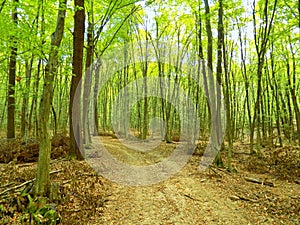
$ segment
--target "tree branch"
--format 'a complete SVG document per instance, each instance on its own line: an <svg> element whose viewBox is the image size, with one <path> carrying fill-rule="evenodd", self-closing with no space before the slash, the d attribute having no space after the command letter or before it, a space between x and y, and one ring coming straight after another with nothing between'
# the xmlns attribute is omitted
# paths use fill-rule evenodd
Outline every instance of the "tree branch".
<svg viewBox="0 0 300 225"><path fill-rule="evenodd" d="M1 192L0 191L0 196L1 196L7 193L8 192L18 189L22 187L35 181L36 179L35 177L34 179L27 181L21 184L7 189ZM48 174L51 174L49 175L61 172L63 170L55 170L57 171L52 171Z"/></svg>

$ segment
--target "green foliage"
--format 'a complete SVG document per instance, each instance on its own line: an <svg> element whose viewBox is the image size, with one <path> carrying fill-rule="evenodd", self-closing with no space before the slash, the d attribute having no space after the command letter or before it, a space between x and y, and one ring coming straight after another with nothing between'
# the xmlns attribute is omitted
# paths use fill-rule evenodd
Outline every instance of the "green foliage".
<svg viewBox="0 0 300 225"><path fill-rule="evenodd" d="M110 0L85 0L86 11L93 16L85 15L94 26L93 37L94 59L114 48L120 48L128 43L148 40L151 46L155 46L157 41L166 42L180 47L179 59L186 52L190 53L192 59L198 60L199 46L201 42L204 60L207 56L207 33L205 25L205 13L203 1L183 0L152 1ZM6 104L10 49L13 45L18 47L17 58L17 74L21 79L14 88L16 92L16 111L17 125L19 129L24 96L28 99L25 119L30 135L35 136L38 128L37 114L40 100L46 63L49 58L51 35L55 27L56 15L58 8L58 0L44 1L35 1L23 0L14 6L12 1L6 1L0 15L0 29L1 35L0 50L0 101ZM262 78L263 90L268 92L264 93L264 101L263 106L270 110L264 118L266 124L275 124L279 118L281 128L296 130L296 118L290 90L295 86L295 93L298 97L300 84L298 76L300 70L299 59L299 22L298 2L290 0L277 1L276 13L268 40ZM223 1L224 15L224 27L225 45L223 55L227 59L229 75L229 91L235 128L247 127L253 118L258 85L257 69L258 59L255 46L254 35L252 1L237 1L230 0ZM76 10L73 1L68 1L64 35L61 46L58 50L59 54L58 71L55 78L53 109L57 114L58 129L68 130L67 114L68 110L70 82L72 74L73 32L74 21L73 16ZM109 87L100 91L99 97L99 121L108 119L102 124L109 127L111 104L116 93L127 84L142 76L141 64L137 63L128 67L128 75L125 79L123 72L108 81ZM186 91L191 90L193 102L199 97L198 102L203 108L204 113L202 124L208 123L207 108L203 91L198 96L199 88L188 78L189 74L184 69L180 72L179 85ZM219 1L210 1L210 16L213 34L213 60L216 65L217 58L217 29ZM262 35L265 22L263 17L266 0L256 0L255 13L258 37ZM161 72L164 78L174 73L175 69L166 63L164 67L164 71L158 71L158 65L154 63L148 63L149 69L147 76L156 76ZM6 109L4 106L0 118L0 130L6 126ZM17 7L18 17L18 24L13 23L11 17L13 7ZM275 0L269 0L267 14L270 19ZM250 114L251 118L247 116L248 111L244 110L247 103L246 90L249 94ZM162 49L156 46L158 54L167 56L169 49ZM280 102L276 107L275 88L278 93ZM50 130L54 130L54 117L52 114L51 125ZM100 79L108 72L101 68ZM245 71L243 65L241 51L244 55ZM223 73L221 82L225 83L225 74ZM289 65L290 77L286 74ZM284 123L291 120L293 125ZM138 106L133 113L138 114ZM289 119L283 119L288 114ZM291 84L287 84L290 78ZM173 61L168 64L177 63ZM272 59L274 64L272 69Z"/></svg>
<svg viewBox="0 0 300 225"><path fill-rule="evenodd" d="M5 203L0 205L0 212L1 224L5 224L5 222L2 218L6 219L6 221L10 221L14 220L17 223L26 224L49 225L54 225L59 223L61 219L60 215L56 211L56 205L51 203L47 203L48 200L45 198L37 198L33 197L30 193L33 185L33 182L25 187L22 191L18 193L10 194L1 200ZM11 219L8 218L11 217Z"/></svg>
<svg viewBox="0 0 300 225"><path fill-rule="evenodd" d="M42 199L32 198L30 194L26 193L22 193L22 196L26 197L28 199L28 203L24 211L23 212L24 214L29 216L31 220L35 221L35 224L40 225L52 225L57 224L57 223L60 219L58 214L55 210L55 205L53 204L47 204L45 203L45 199Z"/></svg>

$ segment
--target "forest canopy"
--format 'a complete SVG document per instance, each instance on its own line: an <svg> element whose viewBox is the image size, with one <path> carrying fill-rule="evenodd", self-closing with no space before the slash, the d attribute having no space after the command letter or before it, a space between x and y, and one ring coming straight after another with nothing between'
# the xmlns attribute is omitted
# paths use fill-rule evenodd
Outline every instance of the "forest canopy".
<svg viewBox="0 0 300 225"><path fill-rule="evenodd" d="M300 173L298 160L300 140L300 1L256 0L165 0L73 0L0 0L0 100L2 104L0 115L0 163L38 161L36 178L25 184L34 183L29 193L37 197L51 197L55 189L50 181L50 174L57 174L59 170L50 172L50 158L65 157L78 160L79 165L82 160L99 159L102 153L92 151L95 137L104 137L106 143L121 160L128 159L139 165L164 162L164 158L173 157L181 163L168 164L166 168L172 170L171 175L179 171L192 156L203 155L199 164L217 173L211 165L226 168L225 173L238 172L232 161L233 152L269 162L269 168L283 169L292 177ZM130 184L139 184L140 180L147 184L153 183L149 176L144 176L139 167L135 167L142 178L135 183L123 174L121 169L117 175ZM248 177L247 181L273 187L274 183ZM292 149L281 162L277 159L286 146ZM235 146L246 146L246 152L239 152ZM176 152L180 147L184 147L184 154ZM0 195L10 192L13 188L2 191ZM150 158L140 160L141 155L145 155ZM235 196L231 200L246 200ZM167 179L164 173L159 181ZM191 201L196 199L185 194ZM126 148L134 143L132 150ZM155 173L154 181L160 176Z"/></svg>

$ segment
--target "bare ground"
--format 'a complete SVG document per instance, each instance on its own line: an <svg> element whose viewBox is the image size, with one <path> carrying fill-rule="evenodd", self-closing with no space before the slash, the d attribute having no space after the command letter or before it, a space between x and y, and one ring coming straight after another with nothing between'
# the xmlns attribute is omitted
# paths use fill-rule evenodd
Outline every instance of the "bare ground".
<svg viewBox="0 0 300 225"><path fill-rule="evenodd" d="M300 189L297 163L282 160L286 165L280 164L280 156L285 152L299 154L299 148L268 150L278 155L277 160L279 160L275 166L267 160L269 155L265 155L262 160L244 153L248 151L248 146L239 145L235 147L235 153L233 161L238 173L229 173L224 169L212 167L203 171L199 171L199 162L202 154L193 155L188 164L172 177L156 184L136 187L119 184L96 174L94 170L85 162L81 162L65 160L52 160L51 170L61 170L61 172L51 175L52 181L58 184L63 198L57 203L56 208L62 219L60 224L189 224L292 224L300 224ZM147 154L130 150L120 144L118 140L108 137L102 137L101 140L112 155L126 163L134 165L148 165L162 160L170 154L175 144L164 144ZM35 177L36 163L28 163L26 164L1 164L0 169L1 180L0 185L0 193L7 188L7 184L16 185ZM6 195L0 196L1 203L6 211L0 212L0 224L21 224L27 221L21 218L25 216L13 205L13 200L20 198L17 192ZM261 184L252 183L245 180L245 177L251 177L266 182ZM95 157L100 157L91 149L86 151ZM268 182L275 186L264 185ZM8 195L12 200L8 201ZM287 167L287 171L283 170ZM291 170L295 172L287 172Z"/></svg>

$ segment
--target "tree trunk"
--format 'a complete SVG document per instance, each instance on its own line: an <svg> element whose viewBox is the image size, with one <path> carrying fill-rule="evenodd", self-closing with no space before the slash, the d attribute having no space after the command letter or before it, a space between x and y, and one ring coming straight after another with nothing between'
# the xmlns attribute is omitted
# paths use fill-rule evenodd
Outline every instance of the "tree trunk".
<svg viewBox="0 0 300 225"><path fill-rule="evenodd" d="M204 0L205 5L206 25L206 29L208 40L207 60L208 70L207 72L208 76L207 84L208 86L208 92L205 94L208 94L208 99L209 105L208 103L210 113L211 129L210 145L211 151L210 157L212 156L214 157L216 152L218 148L218 120L219 122L218 115L218 109L217 111L218 102L217 104L216 84L214 80L213 71L213 38L210 20L210 9L209 5L208 0ZM218 166L222 164L222 162L220 154L217 154L215 159L214 160L214 164L215 162Z"/></svg>
<svg viewBox="0 0 300 225"><path fill-rule="evenodd" d="M91 141L89 125L88 115L91 97L92 77L93 71L94 73L94 68L90 65L92 65L94 48L94 39L93 35L94 31L93 7L93 0L90 0L90 11L88 11L88 20L87 37L87 41L86 62L86 69L84 82L83 105L82 127L83 129L83 143L88 145Z"/></svg>
<svg viewBox="0 0 300 225"><path fill-rule="evenodd" d="M256 4L255 0L254 0L253 7L253 14L254 38L257 56L257 83L256 100L254 106L254 112L252 125L250 131L250 140L253 140L255 129L255 125L257 129L257 150L259 155L261 155L261 137L260 130L261 120L260 122L262 99L262 82L263 68L265 61L265 57L267 49L267 45L269 40L268 36L269 37L273 23L273 20L275 15L277 0L275 0L270 21L268 18L268 10L269 8L268 1L266 1L263 10L262 15L264 23L261 23L259 28L257 31L257 25L256 16L257 12L255 10ZM252 142L251 144L251 153L254 153Z"/></svg>
<svg viewBox="0 0 300 225"><path fill-rule="evenodd" d="M26 66L25 72L26 76L25 89L23 93L22 107L21 112L21 136L23 137L28 135L27 129L28 123L28 104L29 94L29 90L31 79L32 66L33 62L34 55L32 55L32 57L30 61L30 63L28 63L28 59L25 63L25 68Z"/></svg>
<svg viewBox="0 0 300 225"><path fill-rule="evenodd" d="M94 112L93 117L94 115L94 120L93 120L95 124L94 125L94 133L93 131L94 136L98 135L99 129L98 109L98 93L99 85L100 67L100 63L97 63L95 69L95 83L93 97L93 103L94 101L93 108Z"/></svg>
<svg viewBox="0 0 300 225"><path fill-rule="evenodd" d="M11 139L15 138L15 89L16 69L16 65L17 49L17 45L14 35L10 38L12 39L12 43L9 61L9 78L8 91L7 118L7 139ZM14 4L15 4L12 10L12 18L14 25L15 23L15 28L17 28L17 22L18 18L17 9L18 0L14 0Z"/></svg>
<svg viewBox="0 0 300 225"><path fill-rule="evenodd" d="M222 103L221 100L221 90L220 85L222 85L221 77L222 75L222 52L224 40L224 36L223 15L223 4L222 0L219 0L218 21L218 35L217 56L217 69L216 86L215 84L216 90L216 125L215 130L216 134L216 138L217 144L216 142L217 147L221 146L222 131L221 114ZM220 152L219 151L216 158L215 163L220 166L223 166L223 164Z"/></svg>
<svg viewBox="0 0 300 225"><path fill-rule="evenodd" d="M74 157L79 160L84 160L83 156L81 152L82 148L81 120L81 89L82 67L84 41L85 21L84 0L75 0L74 30L73 39L73 75L71 83L70 94L69 112L70 130L70 155ZM76 99L74 98L76 93Z"/></svg>
<svg viewBox="0 0 300 225"><path fill-rule="evenodd" d="M58 50L60 46L64 31L64 27L66 10L66 0L61 0L59 3L59 9L57 19L56 30L51 36L51 47L48 62L45 69L45 74L44 87L39 110L39 138L40 142L39 147L39 154L38 163L37 176L35 184L35 195L40 196L48 196L50 189L50 180L49 176L50 168L50 158L51 144L49 135L48 130L48 125L52 99L53 99L53 90L54 92L53 84L54 78L56 74L58 65Z"/></svg>
<svg viewBox="0 0 300 225"><path fill-rule="evenodd" d="M288 68L287 74L288 76L288 85L292 100L294 108L295 115L297 128L296 135L296 139L298 139L298 144L300 147L300 111L297 100L296 81L296 62L295 55L292 44L290 42L290 50L292 54L292 63L293 67L292 72L292 78L291 76L289 68L289 65ZM298 96L299 98L299 95Z"/></svg>

